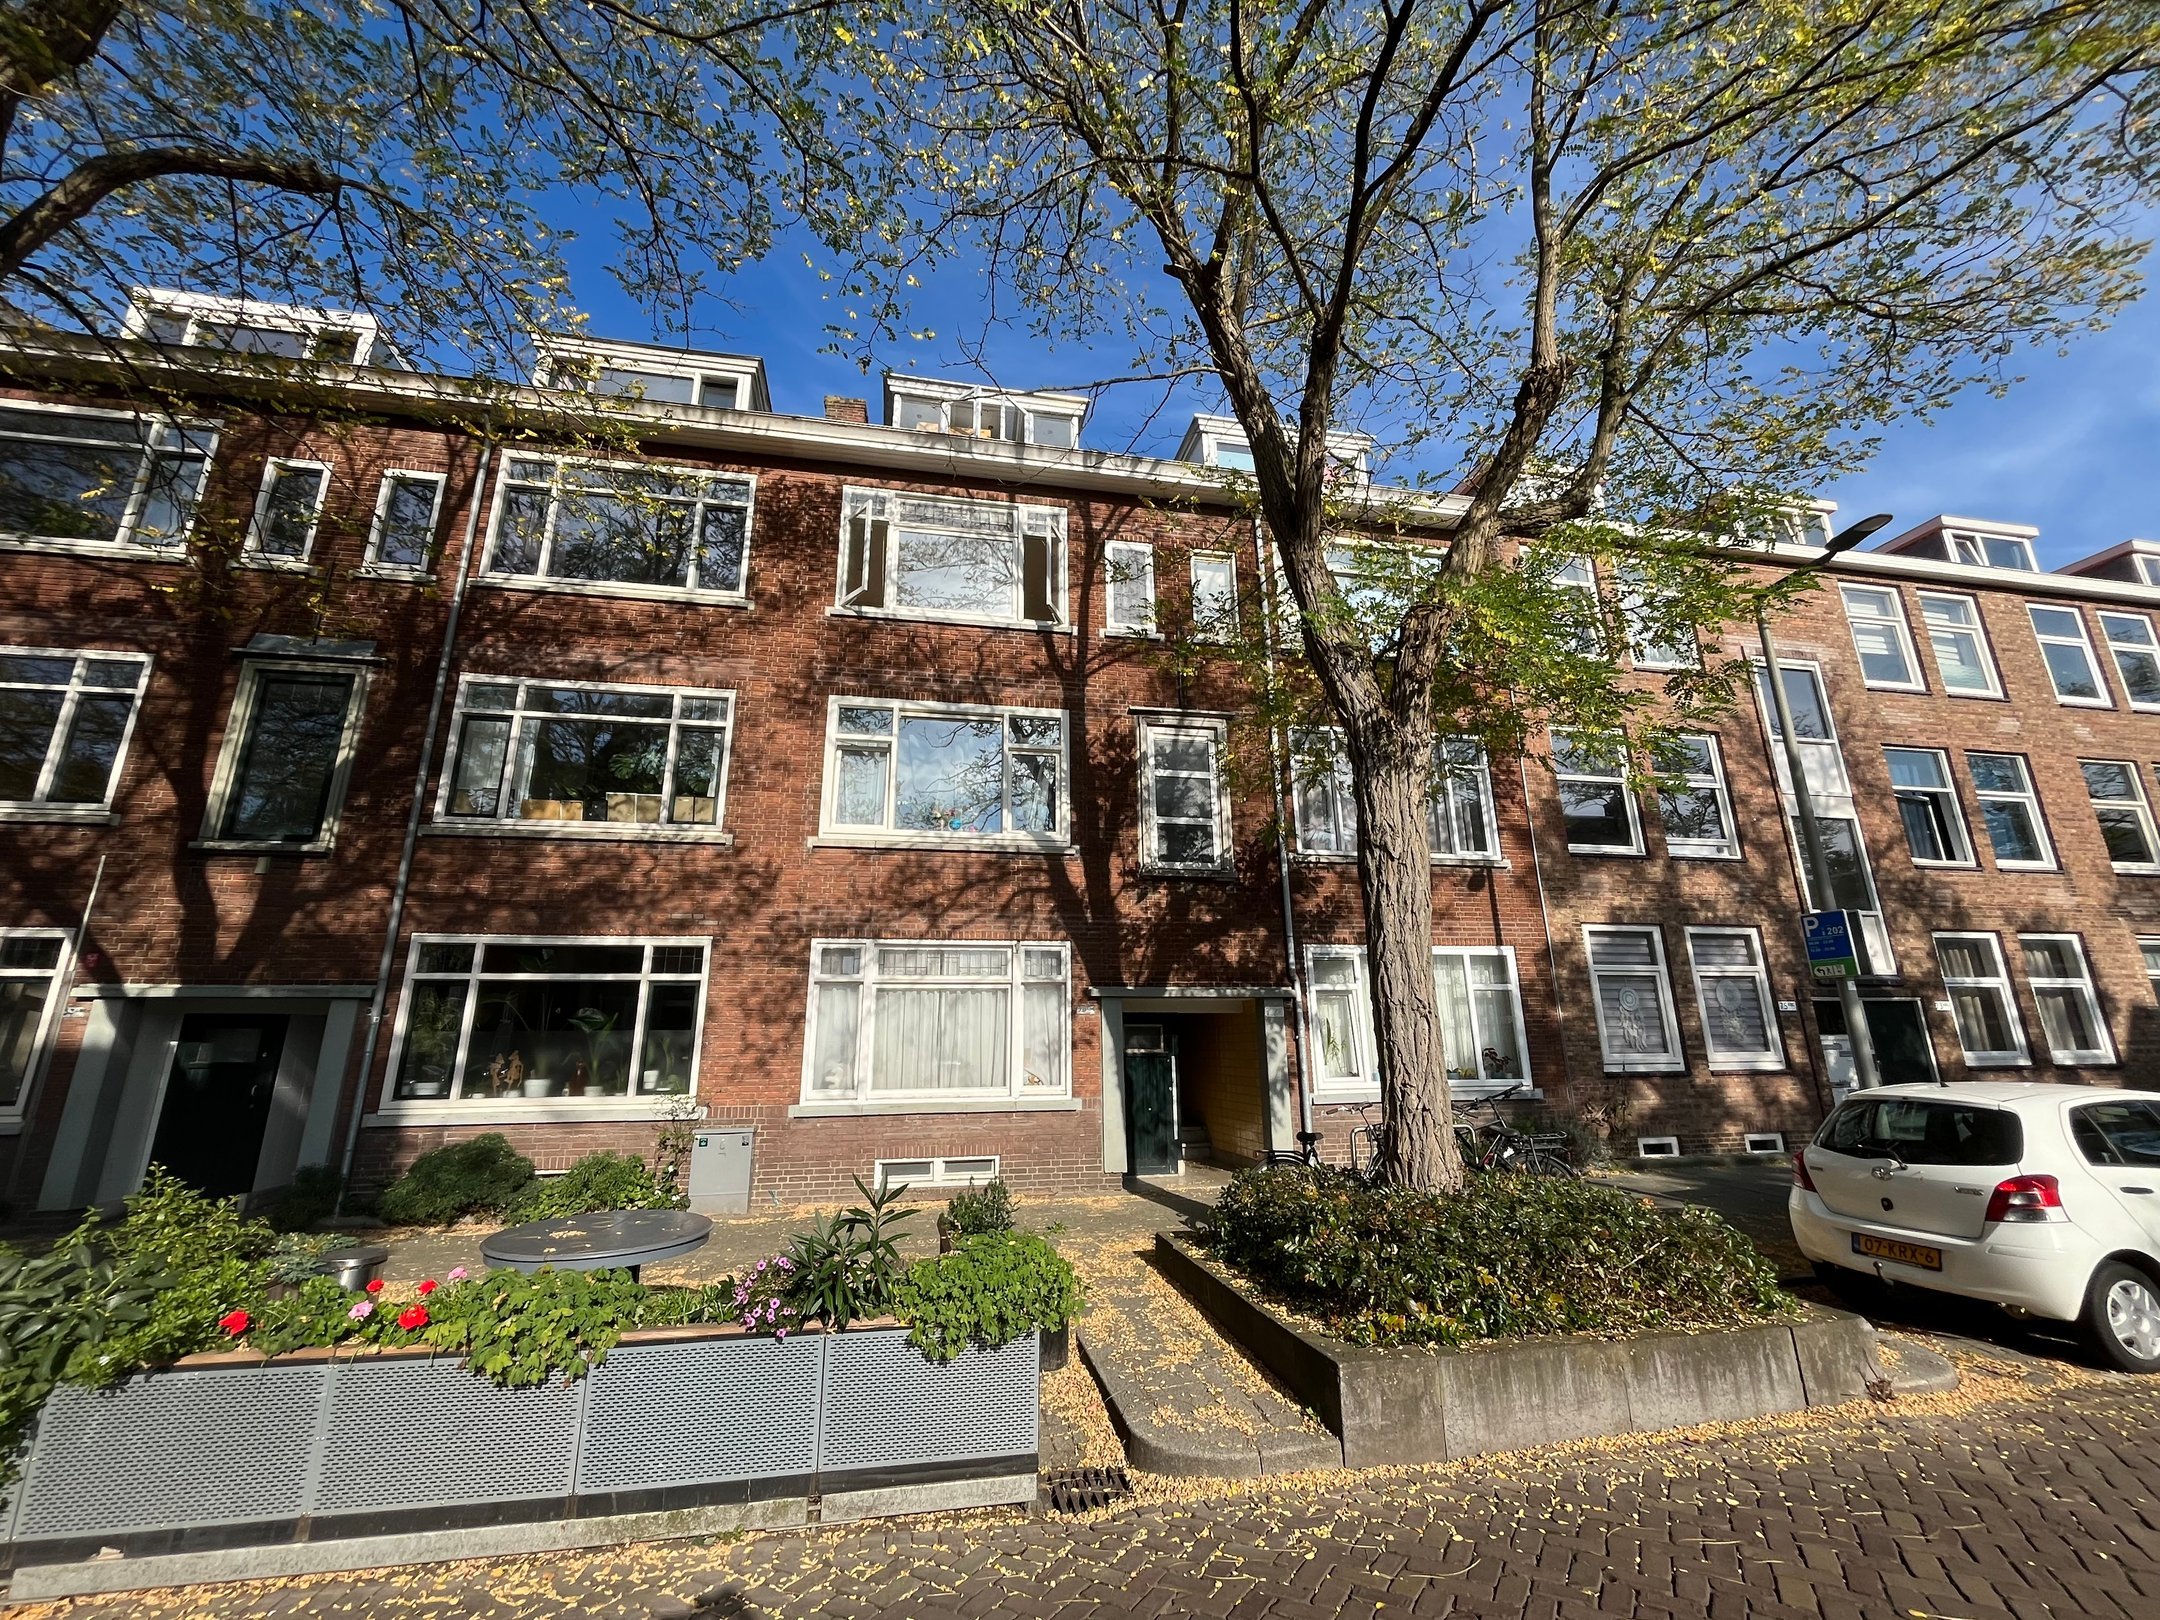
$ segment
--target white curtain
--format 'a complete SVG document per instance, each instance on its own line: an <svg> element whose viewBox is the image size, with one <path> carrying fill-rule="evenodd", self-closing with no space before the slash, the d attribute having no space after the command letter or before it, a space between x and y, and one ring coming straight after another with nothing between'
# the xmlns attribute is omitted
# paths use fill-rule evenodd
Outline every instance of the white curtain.
<svg viewBox="0 0 2160 1620"><path fill-rule="evenodd" d="M881 988L878 992L872 1087L873 1092L933 1093L1008 1090L1010 991L1002 988Z"/></svg>

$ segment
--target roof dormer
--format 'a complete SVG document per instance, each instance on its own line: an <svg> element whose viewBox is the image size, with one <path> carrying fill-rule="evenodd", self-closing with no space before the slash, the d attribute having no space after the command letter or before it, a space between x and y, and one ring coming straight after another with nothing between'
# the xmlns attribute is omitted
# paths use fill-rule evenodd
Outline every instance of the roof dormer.
<svg viewBox="0 0 2160 1620"><path fill-rule="evenodd" d="M2039 572L2033 543L2040 531L2033 527L1939 514L1878 547L1882 552L1924 557L1963 565L2022 572Z"/></svg>
<svg viewBox="0 0 2160 1620"><path fill-rule="evenodd" d="M2066 574L2117 580L2160 587L2160 541L2133 538L2065 565L2057 571Z"/></svg>
<svg viewBox="0 0 2160 1620"><path fill-rule="evenodd" d="M1086 395L1044 391L1020 393L889 373L885 380L885 424L904 430L985 439L1056 449L1075 449L1091 402Z"/></svg>
<svg viewBox="0 0 2160 1620"><path fill-rule="evenodd" d="M403 363L382 337L376 320L367 314L157 288L134 288L123 324L123 335L167 347L199 347L275 358L400 367Z"/></svg>
<svg viewBox="0 0 2160 1620"><path fill-rule="evenodd" d="M704 408L771 411L764 367L756 357L630 342L551 336L534 338L536 357L533 379L535 386L578 390L653 403L691 405Z"/></svg>
<svg viewBox="0 0 2160 1620"><path fill-rule="evenodd" d="M1175 456L1178 460L1231 470L1250 471L1255 467L1248 436L1236 418L1197 412L1192 418ZM1371 476L1371 453L1375 442L1370 435L1349 431L1329 432L1326 442L1329 456L1344 473L1362 483Z"/></svg>

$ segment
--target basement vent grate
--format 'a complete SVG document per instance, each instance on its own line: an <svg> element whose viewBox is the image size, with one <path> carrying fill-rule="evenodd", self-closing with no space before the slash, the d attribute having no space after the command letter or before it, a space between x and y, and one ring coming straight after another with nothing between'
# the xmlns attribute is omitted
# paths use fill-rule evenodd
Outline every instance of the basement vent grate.
<svg viewBox="0 0 2160 1620"><path fill-rule="evenodd" d="M1643 1158L1677 1157L1680 1153L1679 1140L1675 1136L1638 1137L1636 1149L1637 1156Z"/></svg>
<svg viewBox="0 0 2160 1620"><path fill-rule="evenodd" d="M1747 1133L1744 1139L1746 1152L1753 1154L1782 1154L1787 1150L1783 1133L1777 1132Z"/></svg>
<svg viewBox="0 0 2160 1620"><path fill-rule="evenodd" d="M1047 1484L1051 1512L1062 1514L1077 1514L1110 1506L1131 1497L1132 1487L1124 1468L1110 1467L1065 1470L1048 1476Z"/></svg>

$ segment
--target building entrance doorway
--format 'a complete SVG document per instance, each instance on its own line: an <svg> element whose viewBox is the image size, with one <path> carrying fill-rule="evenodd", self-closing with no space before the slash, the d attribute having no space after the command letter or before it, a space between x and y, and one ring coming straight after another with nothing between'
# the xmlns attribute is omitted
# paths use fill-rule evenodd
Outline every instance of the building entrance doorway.
<svg viewBox="0 0 2160 1620"><path fill-rule="evenodd" d="M283 1014L192 1013L181 1020L150 1158L199 1190L215 1197L243 1195L253 1191L289 1022Z"/></svg>
<svg viewBox="0 0 2160 1620"><path fill-rule="evenodd" d="M1160 1023L1134 1023L1126 1025L1124 1064L1128 1140L1132 1173L1143 1176L1176 1174L1181 1168L1178 1117L1177 1057L1174 1042Z"/></svg>
<svg viewBox="0 0 2160 1620"><path fill-rule="evenodd" d="M1939 1078L1921 1004L1916 998L1865 999L1862 1003L1874 1047L1883 1084L1933 1083ZM1833 999L1818 999L1814 1006L1825 1066L1834 1098L1842 1098L1856 1084L1856 1067L1841 1004Z"/></svg>

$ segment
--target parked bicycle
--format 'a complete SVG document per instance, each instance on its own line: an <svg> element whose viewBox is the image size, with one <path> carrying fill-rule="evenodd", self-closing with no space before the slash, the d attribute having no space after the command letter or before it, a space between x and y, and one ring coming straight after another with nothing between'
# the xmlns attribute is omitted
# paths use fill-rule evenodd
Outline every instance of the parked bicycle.
<svg viewBox="0 0 2160 1620"><path fill-rule="evenodd" d="M1524 1133L1507 1120L1499 1105L1524 1089L1520 1083L1484 1097L1456 1102L1452 1110L1457 1141L1467 1168L1476 1171L1502 1171L1553 1176L1578 1177L1581 1173L1567 1158L1569 1140L1565 1133Z"/></svg>

